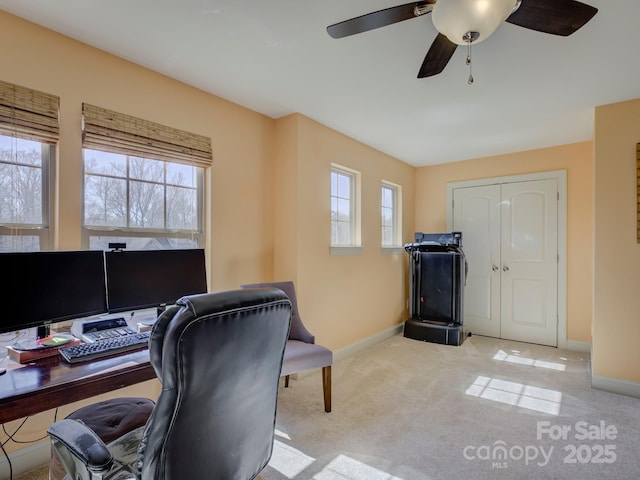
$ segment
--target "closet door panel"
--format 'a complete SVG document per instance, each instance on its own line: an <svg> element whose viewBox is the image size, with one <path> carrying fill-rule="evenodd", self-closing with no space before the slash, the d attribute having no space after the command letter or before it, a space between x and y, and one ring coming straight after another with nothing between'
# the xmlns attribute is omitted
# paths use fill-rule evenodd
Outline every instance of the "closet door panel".
<svg viewBox="0 0 640 480"><path fill-rule="evenodd" d="M464 322L467 330L473 334L500 337L500 273L498 267L500 263L500 185L491 185L456 189L454 193L454 231L462 231L462 246L468 265L466 284L464 288Z"/></svg>
<svg viewBox="0 0 640 480"><path fill-rule="evenodd" d="M502 213L501 258L501 338L557 346L557 183L555 179L503 184L501 206Z"/></svg>

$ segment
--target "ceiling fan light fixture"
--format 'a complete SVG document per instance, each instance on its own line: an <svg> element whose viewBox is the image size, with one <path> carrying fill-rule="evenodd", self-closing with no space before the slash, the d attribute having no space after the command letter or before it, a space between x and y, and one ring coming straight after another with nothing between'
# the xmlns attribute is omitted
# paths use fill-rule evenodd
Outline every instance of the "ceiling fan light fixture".
<svg viewBox="0 0 640 480"><path fill-rule="evenodd" d="M459 45L467 45L469 32L477 32L477 37L473 42L478 43L489 37L498 27L520 4L520 0L438 0L433 8L432 15L433 24L438 31L447 37L450 41Z"/></svg>

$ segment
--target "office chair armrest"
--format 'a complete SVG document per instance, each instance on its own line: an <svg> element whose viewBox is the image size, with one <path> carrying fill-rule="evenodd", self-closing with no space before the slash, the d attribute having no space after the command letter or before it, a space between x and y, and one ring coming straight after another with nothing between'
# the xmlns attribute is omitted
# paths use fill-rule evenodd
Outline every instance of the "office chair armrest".
<svg viewBox="0 0 640 480"><path fill-rule="evenodd" d="M79 421L71 419L64 419L53 424L47 430L48 435L52 437L54 446L58 451L61 446L66 449L72 454L91 471L96 472L108 470L112 463L112 458L111 454L102 440L88 427L83 423ZM64 463L64 455L61 455Z"/></svg>

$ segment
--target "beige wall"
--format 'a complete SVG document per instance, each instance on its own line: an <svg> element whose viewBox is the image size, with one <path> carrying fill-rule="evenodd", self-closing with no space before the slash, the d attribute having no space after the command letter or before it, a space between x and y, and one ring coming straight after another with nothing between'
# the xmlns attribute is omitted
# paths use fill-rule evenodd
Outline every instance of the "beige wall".
<svg viewBox="0 0 640 480"><path fill-rule="evenodd" d="M210 290L223 290L254 281L290 279L297 281L303 318L320 342L336 350L399 324L407 316L406 301L408 296L406 254L382 255L380 247L380 184L383 179L403 186L403 242L412 241L414 231L440 231L446 229L446 182L564 169L568 172L568 268L567 339L591 343L591 325L593 317L593 364L595 374L640 383L640 351L637 347L640 271L640 249L635 240L635 206L634 147L640 140L640 101L597 108L595 141L415 169L298 114L274 120L32 24L0 11L0 55L4 63L0 79L61 96L61 136L58 152L57 216L55 220L56 248L64 249L80 248L82 183L81 160L81 104L86 102L211 137L214 151L214 166L207 171L207 255ZM362 225L363 255L342 257L330 255L329 173L332 161L362 172ZM30 420L28 432L42 431L51 422L54 412L46 412ZM155 386L140 386L152 398L156 395ZM595 204L595 249L593 241ZM613 234L616 247L610 249ZM594 198L594 157L596 182Z"/></svg>
<svg viewBox="0 0 640 480"><path fill-rule="evenodd" d="M81 249L82 160L81 155L81 105L85 102L212 138L214 165L208 170L206 199L208 243L206 249L210 291L234 288L243 283L291 278L297 283L304 320L319 341L336 350L399 324L407 314L406 254L382 255L380 247L380 181L387 180L403 186L403 241L413 236L413 168L297 114L277 121L0 11L0 55L3 60L2 80L60 96L60 125L56 190L55 249ZM363 172L363 227L364 255L355 257L330 257L329 170L333 161ZM55 415L52 410L32 417L18 439L41 437ZM157 385L150 382L108 396L130 394L157 397ZM62 407L57 418L93 400ZM23 446L9 443L6 450L13 451Z"/></svg>
<svg viewBox="0 0 640 480"><path fill-rule="evenodd" d="M270 210L264 207L271 202L272 189L265 178L270 178L275 126L274 121L269 118L50 31L0 11L0 55L3 60L2 80L60 96L60 140L58 150L58 177L60 181L56 193L58 205L55 229L56 238L55 249L80 249L82 182L81 155L81 105L85 102L206 136L211 137L214 153L214 163L207 173L208 193L208 224L210 244L206 246L210 273L210 289L217 290L235 287L247 277L270 276L272 269L272 224Z"/></svg>
<svg viewBox="0 0 640 480"><path fill-rule="evenodd" d="M286 166L274 180L277 202L274 209L276 217L275 225L287 225L276 231L274 237L276 256L274 268L274 280L283 280L295 275L301 313L306 325L317 337L317 341L333 349L339 349L399 324L407 315L406 253L402 251L394 255L383 254L381 250L381 184L383 180L402 186L403 200L403 241L411 240L413 229L414 168L300 115L291 115L278 121L277 165ZM361 173L363 255L347 256L330 256L331 231L330 214L330 172L333 162Z"/></svg>
<svg viewBox="0 0 640 480"><path fill-rule="evenodd" d="M81 207L82 191L81 144L81 105L85 102L185 130L211 137L214 153L214 163L207 173L207 224L209 243L206 247L210 290L222 290L236 287L250 278L270 278L273 270L273 218L269 206L272 202L271 167L274 145L275 121L269 118L65 37L0 11L0 56L3 66L0 76L2 80L60 96L60 135L57 170L59 182L56 189L55 247L59 249L81 249ZM48 411L32 417L16 437L23 440L43 437L45 428L53 421L54 411ZM112 397L125 394L140 395L156 398L158 391L155 381L108 394ZM93 399L63 407L58 413L59 419L81 405L89 403ZM25 446L8 442L6 449L12 451ZM12 422L9 431L20 422Z"/></svg>
<svg viewBox="0 0 640 480"><path fill-rule="evenodd" d="M567 170L567 340L591 343L592 306L590 301L593 276L592 241L593 217L593 155L591 141L574 144L452 163L418 168L416 175L416 212L415 225L416 231L431 232L446 231L446 183L483 178L488 178L555 170Z"/></svg>
<svg viewBox="0 0 640 480"><path fill-rule="evenodd" d="M297 256L299 240L297 219L299 210L298 194L299 190L298 167L298 135L297 130L298 118L295 114L279 119L276 123L277 134L273 176L274 202L272 207L274 211L274 261L273 280L290 280L297 284Z"/></svg>
<svg viewBox="0 0 640 480"><path fill-rule="evenodd" d="M595 376L640 383L640 349L637 342L640 337L640 246L636 238L636 194L636 146L640 141L640 99L627 102L598 107L596 113L594 146L595 150L595 229L593 304L594 317L593 332L592 371Z"/></svg>

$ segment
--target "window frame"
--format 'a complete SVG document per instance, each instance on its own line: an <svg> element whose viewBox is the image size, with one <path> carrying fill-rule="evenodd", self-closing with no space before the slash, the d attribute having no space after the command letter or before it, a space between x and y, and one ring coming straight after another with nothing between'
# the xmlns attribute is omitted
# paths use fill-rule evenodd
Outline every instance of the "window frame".
<svg viewBox="0 0 640 480"><path fill-rule="evenodd" d="M385 253L397 253L399 248L402 253L402 186L385 180L383 180L381 186L381 247ZM384 193L385 189L392 191L392 207L386 207L383 203ZM384 244L384 231L385 227L392 227L392 243L388 244ZM392 218L392 225L385 225L383 212L385 208L390 209Z"/></svg>
<svg viewBox="0 0 640 480"><path fill-rule="evenodd" d="M20 237L38 237L38 251L52 250L54 238L55 180L56 176L57 146L59 139L59 110L60 100L58 96L0 80L0 135L6 138L36 142L40 144L41 204L41 214L40 223L19 223L12 220L0 225L0 235L11 237L13 247L17 245ZM8 251L18 251L33 250L32 246L24 242L20 248L9 248ZM30 166L25 165L26 168L39 168L34 165ZM11 165L10 161L4 163Z"/></svg>
<svg viewBox="0 0 640 480"><path fill-rule="evenodd" d="M82 225L81 243L86 248L98 248L92 245L92 239L98 237L111 237L118 243L126 243L127 239L145 238L144 248L203 248L206 242L205 209L205 172L213 163L213 154L210 137L186 131L91 104L82 103L83 190ZM126 159L126 177L116 176L112 178L123 178L126 182L126 213L125 226L107 226L85 225L86 165L85 154L86 150L106 152L117 155L124 155ZM163 228L129 227L131 209L129 193L132 182L147 181L132 177L129 167L131 157L163 162L163 182L149 182L163 186ZM189 229L176 229L166 228L167 212L167 164L183 164L196 169L196 227ZM182 239L187 245L178 245ZM163 241L173 239L177 242Z"/></svg>
<svg viewBox="0 0 640 480"><path fill-rule="evenodd" d="M205 168L197 165L187 165L195 169L196 175L195 189L196 193L196 217L197 227L193 229L147 228L124 226L112 227L85 224L85 188L87 175L93 175L121 179L127 182L126 192L129 192L130 182L148 181L130 177L129 161L131 157L142 158L137 155L125 155L127 164L126 177L111 177L107 175L99 175L85 172L85 148L83 148L82 171L83 186L82 191L82 226L81 241L82 247L88 249L92 248L92 238L104 237L108 240L118 243L122 242L126 243L126 239L134 239L175 240L179 243L182 241L193 242L192 248L204 248L206 242L205 227ZM162 185L164 193L163 216L166 222L167 205L166 200L166 188L173 185L168 182L165 174L162 183L156 182L148 182ZM168 163L173 164L184 165L184 162L172 162L164 159L150 158L145 158L151 160L161 162L165 170ZM183 245L173 247L167 246L172 242L166 241L161 248L191 248ZM129 197L127 193L126 205L127 215L127 223L129 220ZM108 153L122 154L114 151Z"/></svg>
<svg viewBox="0 0 640 480"><path fill-rule="evenodd" d="M38 238L39 247L37 251L43 251L52 250L53 228L52 221L53 217L53 199L55 172L56 145L32 138L27 139L41 144L41 167L34 166L29 168L41 168L41 184L42 196L41 200L42 224L12 222L0 223L0 236L17 237L33 236ZM1 136L17 139L25 139L24 137L4 134ZM5 251L17 252L26 250L18 248L19 249L10 249Z"/></svg>
<svg viewBox="0 0 640 480"><path fill-rule="evenodd" d="M331 237L330 246L332 255L358 255L362 253L361 232L361 175L358 171L333 163L331 164L330 198L330 204L332 205L334 199L342 198L343 200L347 198L334 196L333 185L333 175L339 175L348 178L350 187L350 196L348 199L350 212L349 231L350 243L342 244L334 243L334 225L338 220L333 218L333 207L330 205L331 217Z"/></svg>

